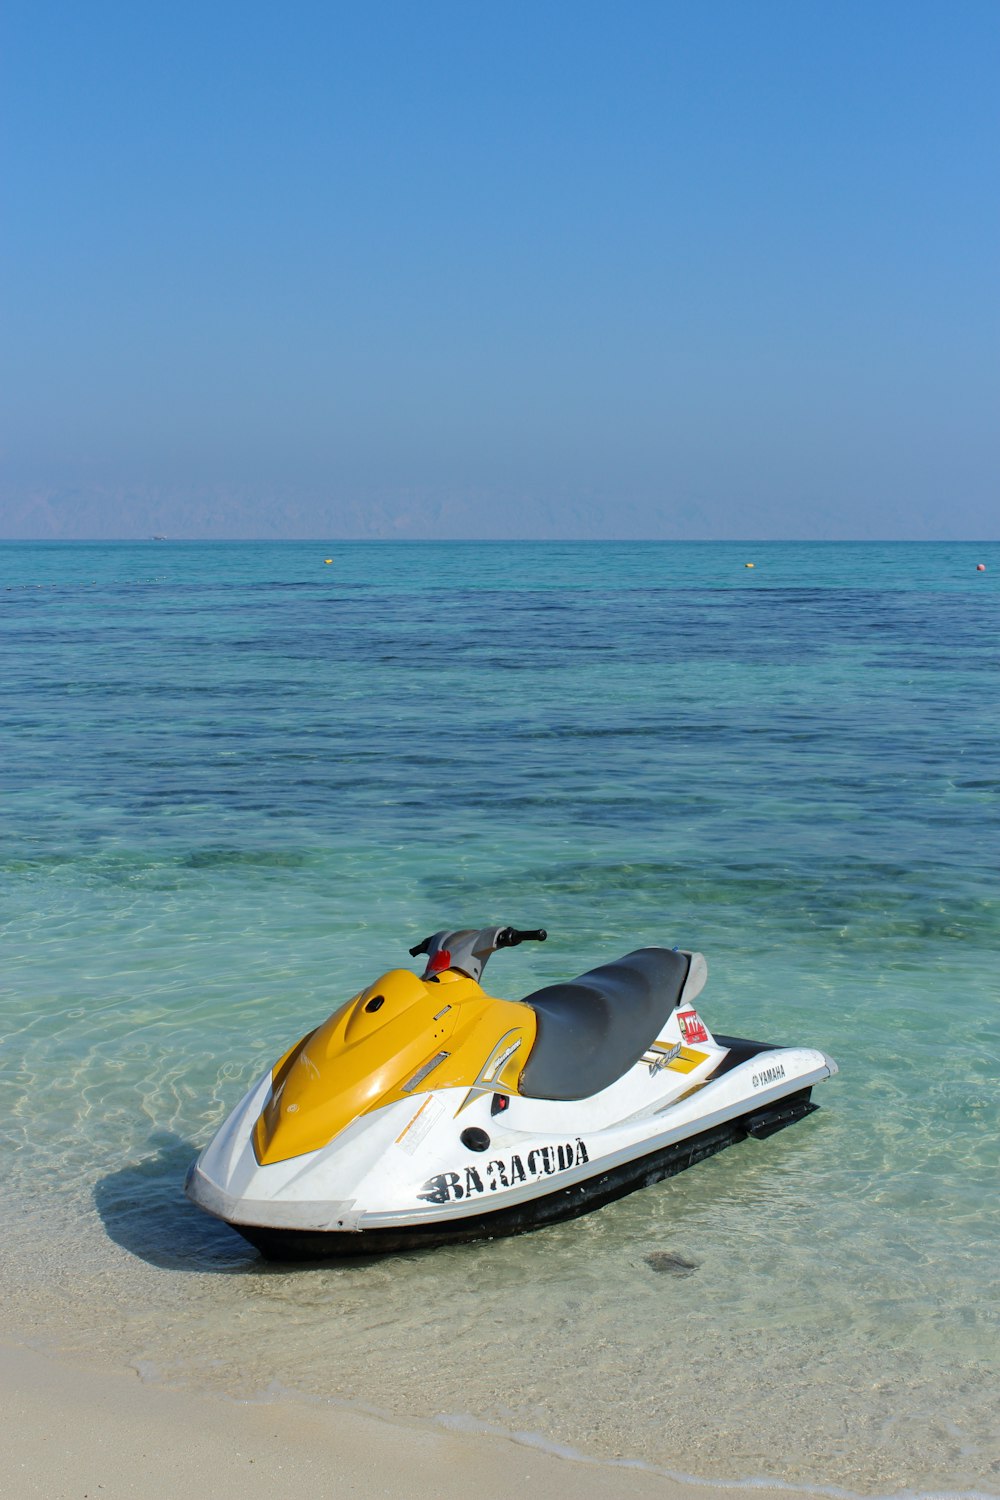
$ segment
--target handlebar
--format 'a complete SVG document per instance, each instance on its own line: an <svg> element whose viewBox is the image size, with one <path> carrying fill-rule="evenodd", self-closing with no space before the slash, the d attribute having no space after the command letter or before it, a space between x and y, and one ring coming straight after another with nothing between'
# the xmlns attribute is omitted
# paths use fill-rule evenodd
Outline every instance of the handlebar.
<svg viewBox="0 0 1000 1500"><path fill-rule="evenodd" d="M519 930L512 927L497 929L493 942L494 950L517 946L526 941L544 942L547 938L546 929ZM441 936L441 934L433 934L408 950L412 957L426 954L433 939Z"/></svg>

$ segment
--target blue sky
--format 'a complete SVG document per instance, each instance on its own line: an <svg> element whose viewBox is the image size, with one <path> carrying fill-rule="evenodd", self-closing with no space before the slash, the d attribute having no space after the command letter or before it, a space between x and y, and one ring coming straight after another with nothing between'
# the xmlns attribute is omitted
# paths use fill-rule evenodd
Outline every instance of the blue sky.
<svg viewBox="0 0 1000 1500"><path fill-rule="evenodd" d="M677 0L346 3L7 2L0 79L2 150L0 536L237 536L998 537L1000 6L993 0Z"/></svg>

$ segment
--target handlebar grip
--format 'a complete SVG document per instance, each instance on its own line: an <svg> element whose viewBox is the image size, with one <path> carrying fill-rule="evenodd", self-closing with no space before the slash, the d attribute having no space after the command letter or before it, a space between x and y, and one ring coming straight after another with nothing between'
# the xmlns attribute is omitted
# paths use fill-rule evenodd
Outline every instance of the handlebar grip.
<svg viewBox="0 0 1000 1500"><path fill-rule="evenodd" d="M546 941L547 933L544 929L526 930L519 930L509 927L500 931L497 936L496 943L497 948L518 946L524 940L539 941Z"/></svg>
<svg viewBox="0 0 1000 1500"><path fill-rule="evenodd" d="M430 938L425 938L421 943L409 949L410 956L414 957L424 954L428 951Z"/></svg>

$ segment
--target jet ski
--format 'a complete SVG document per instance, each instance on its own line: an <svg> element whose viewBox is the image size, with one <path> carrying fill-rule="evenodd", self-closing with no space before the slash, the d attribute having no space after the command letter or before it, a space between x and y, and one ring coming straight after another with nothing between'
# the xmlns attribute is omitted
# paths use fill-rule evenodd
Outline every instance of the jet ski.
<svg viewBox="0 0 1000 1500"><path fill-rule="evenodd" d="M675 948L647 947L514 1001L492 997L481 985L484 966L493 953L548 934L505 927L438 931L409 951L427 959L423 973L391 968L301 1039L254 1084L189 1170L185 1191L198 1206L226 1221L267 1257L287 1261L374 1254L519 1233L582 1214L691 1166L732 1143L769 1136L812 1112L811 1087L839 1071L823 1051L713 1034L696 1006L708 973L703 955Z"/></svg>

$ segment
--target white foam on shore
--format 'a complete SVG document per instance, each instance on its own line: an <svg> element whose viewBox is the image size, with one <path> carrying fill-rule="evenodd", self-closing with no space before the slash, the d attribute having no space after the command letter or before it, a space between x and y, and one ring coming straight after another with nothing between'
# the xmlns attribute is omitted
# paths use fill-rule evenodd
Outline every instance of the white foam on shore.
<svg viewBox="0 0 1000 1500"><path fill-rule="evenodd" d="M863 1498L855 1491L836 1486L803 1483L793 1484L762 1476L737 1479L707 1479L635 1458L595 1458L565 1444L556 1444L537 1433L508 1430L463 1414L440 1414L435 1420L449 1430L471 1434L484 1433L500 1437L577 1462L593 1464L605 1469L635 1469L659 1475L685 1485L720 1490L762 1490L785 1492L792 1495L823 1495L838 1500L995 1500L995 1496L979 1490L947 1491L924 1491L908 1489Z"/></svg>

